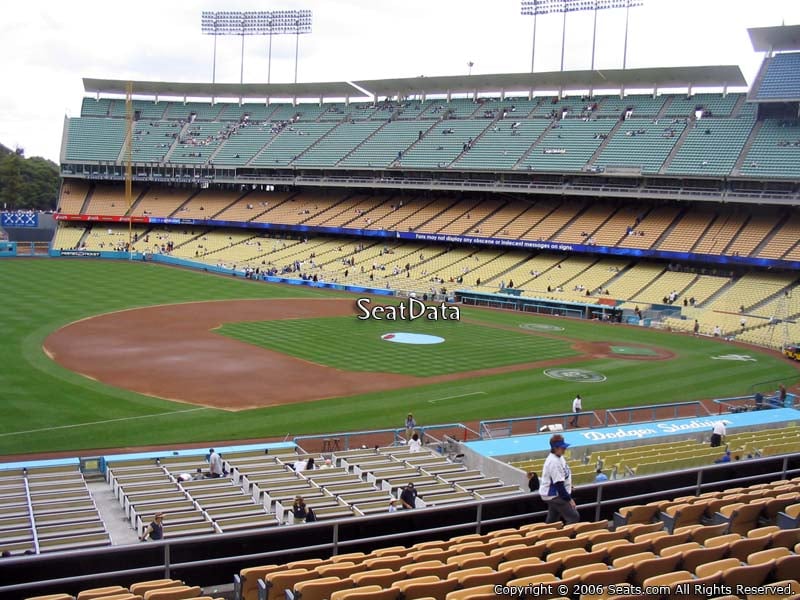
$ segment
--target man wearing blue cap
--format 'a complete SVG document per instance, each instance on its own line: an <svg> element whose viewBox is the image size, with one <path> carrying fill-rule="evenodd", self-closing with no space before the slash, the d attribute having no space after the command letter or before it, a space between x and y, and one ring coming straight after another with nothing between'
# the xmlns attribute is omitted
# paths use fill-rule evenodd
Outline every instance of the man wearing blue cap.
<svg viewBox="0 0 800 600"><path fill-rule="evenodd" d="M569 444L565 442L563 436L557 434L550 437L550 452L543 466L540 489L540 497L548 504L547 524L562 520L566 525L577 522L581 519L576 509L576 505L571 495L572 487L570 470L563 456Z"/></svg>

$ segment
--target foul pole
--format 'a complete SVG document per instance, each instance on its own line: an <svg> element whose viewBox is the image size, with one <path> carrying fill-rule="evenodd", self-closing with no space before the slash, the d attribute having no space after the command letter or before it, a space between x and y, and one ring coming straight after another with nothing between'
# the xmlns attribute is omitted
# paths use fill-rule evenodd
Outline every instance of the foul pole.
<svg viewBox="0 0 800 600"><path fill-rule="evenodd" d="M127 210L129 229L128 246L129 244L129 260L133 260L133 248L132 217L131 212L133 200L132 195L132 155L134 123L134 115L132 98L133 90L133 85L131 81L126 84L126 96L125 100L126 118L125 170L125 199Z"/></svg>

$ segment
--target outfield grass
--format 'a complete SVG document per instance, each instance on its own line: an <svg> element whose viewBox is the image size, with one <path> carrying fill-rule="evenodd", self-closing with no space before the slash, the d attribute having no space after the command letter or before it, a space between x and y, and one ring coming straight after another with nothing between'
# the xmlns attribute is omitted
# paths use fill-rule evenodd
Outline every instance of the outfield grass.
<svg viewBox="0 0 800 600"><path fill-rule="evenodd" d="M409 322L363 321L352 316L314 319L292 319L262 322L244 322L224 325L218 332L255 345L283 352L317 363L345 370L394 373L421 376L431 376L573 356L577 354L566 341L455 321L429 321L421 319ZM446 339L442 344L416 345L393 343L382 340L381 335L396 331L434 335Z"/></svg>
<svg viewBox="0 0 800 600"><path fill-rule="evenodd" d="M578 390L585 397L585 410L751 393L758 382L794 384L799 373L786 361L754 349L745 351L711 340L578 321L538 318L523 314L473 309L462 312L471 321L515 327L522 323L562 324L567 338L660 346L677 354L675 362L607 359L574 364L604 373L609 380L599 384L574 384L545 377L540 369L444 383L391 392L266 408L235 413L209 409L185 412L193 407L116 389L68 371L47 358L41 347L46 335L64 324L97 314L134 307L190 301L241 298L334 297L333 293L292 286L268 285L149 264L65 259L0 260L0 289L4 290L0 326L0 401L4 412L0 424L0 454L242 439L400 426L407 411L413 411L421 425L568 411L571 399ZM757 362L716 361L710 357L733 352L750 354ZM486 356L490 355L481 338L472 344ZM437 401L480 391L484 394ZM347 348L351 341L342 338L338 348ZM532 344L533 335L519 335ZM483 334L487 328L472 326Z"/></svg>

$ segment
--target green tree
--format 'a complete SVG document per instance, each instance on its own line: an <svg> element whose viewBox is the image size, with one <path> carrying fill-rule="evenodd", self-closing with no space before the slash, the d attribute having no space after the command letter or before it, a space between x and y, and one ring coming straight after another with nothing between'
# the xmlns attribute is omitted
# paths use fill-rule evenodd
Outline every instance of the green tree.
<svg viewBox="0 0 800 600"><path fill-rule="evenodd" d="M0 144L0 207L10 210L29 209L52 210L56 208L59 186L59 173L58 166L53 162L40 157L25 158Z"/></svg>

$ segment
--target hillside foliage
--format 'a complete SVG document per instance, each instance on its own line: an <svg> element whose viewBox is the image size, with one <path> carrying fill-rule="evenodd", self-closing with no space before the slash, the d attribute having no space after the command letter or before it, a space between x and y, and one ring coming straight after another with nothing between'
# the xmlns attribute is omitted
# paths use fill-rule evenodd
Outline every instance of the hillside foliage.
<svg viewBox="0 0 800 600"><path fill-rule="evenodd" d="M7 210L25 210L29 209L52 210L56 208L59 185L59 173L58 166L51 161L40 157L26 158L14 151L0 145L0 209Z"/></svg>

